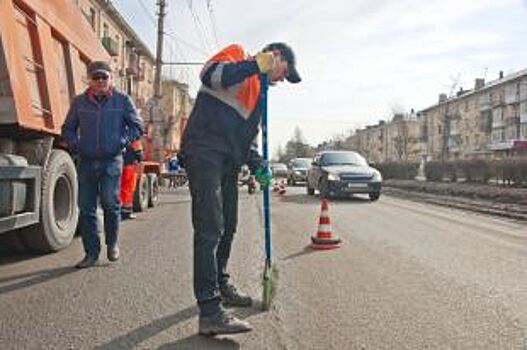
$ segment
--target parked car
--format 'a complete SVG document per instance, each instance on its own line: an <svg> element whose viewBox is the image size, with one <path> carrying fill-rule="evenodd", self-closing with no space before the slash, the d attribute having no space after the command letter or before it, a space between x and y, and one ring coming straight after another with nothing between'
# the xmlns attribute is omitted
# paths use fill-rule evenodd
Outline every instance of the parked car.
<svg viewBox="0 0 527 350"><path fill-rule="evenodd" d="M287 166L283 163L272 163L270 166L272 173L273 178L287 178L288 174L288 171Z"/></svg>
<svg viewBox="0 0 527 350"><path fill-rule="evenodd" d="M289 163L288 178L288 183L291 185L296 185L297 182L305 182L307 179L307 172L310 167L311 162L311 158L295 158Z"/></svg>
<svg viewBox="0 0 527 350"><path fill-rule="evenodd" d="M350 151L325 151L316 155L313 160L311 167L308 171L306 188L309 195L314 195L316 189L319 191L321 196L326 197L344 195L350 195L360 193L368 194L371 201L379 199L381 192L382 177L379 171L369 166L365 158L356 152Z"/></svg>

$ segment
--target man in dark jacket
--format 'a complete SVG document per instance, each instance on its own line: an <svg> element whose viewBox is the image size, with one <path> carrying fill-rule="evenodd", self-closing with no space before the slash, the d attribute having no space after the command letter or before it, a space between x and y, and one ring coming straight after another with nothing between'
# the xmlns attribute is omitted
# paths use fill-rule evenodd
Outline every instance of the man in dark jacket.
<svg viewBox="0 0 527 350"><path fill-rule="evenodd" d="M123 164L122 151L131 141L139 138L142 134L143 125L129 96L113 88L111 82L111 70L107 62L95 61L88 66L89 88L82 94L75 97L62 128L62 133L71 151L79 153L78 175L79 187L80 229L86 257L75 266L79 268L87 268L96 264L101 249L97 225L97 204L99 198L104 214L104 228L108 259L113 262L119 259L118 237L120 214L119 194L121 173Z"/></svg>
<svg viewBox="0 0 527 350"><path fill-rule="evenodd" d="M271 177L262 169L267 169L254 146L254 141L258 133L261 115L258 103L261 89L260 74L267 73L272 84L285 79L292 83L298 83L300 79L295 67L295 57L290 47L282 43L273 43L254 56L248 56L240 45L232 45L219 52L206 63L201 73L202 85L199 92L184 135L180 158L187 171L192 199L192 218L194 230L194 291L200 311L199 324L199 333L203 335L228 334L250 331L251 325L228 315L220 305L220 301L235 306L251 306L252 298L240 294L229 281L227 266L237 222L238 187L237 180L241 165L247 164L253 173L258 175L259 181L269 183Z"/></svg>

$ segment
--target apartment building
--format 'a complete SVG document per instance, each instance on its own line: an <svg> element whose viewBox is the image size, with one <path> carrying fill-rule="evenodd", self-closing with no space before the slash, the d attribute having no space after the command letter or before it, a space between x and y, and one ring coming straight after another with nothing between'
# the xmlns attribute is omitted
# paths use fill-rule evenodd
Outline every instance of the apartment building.
<svg viewBox="0 0 527 350"><path fill-rule="evenodd" d="M505 76L501 72L498 79L487 83L482 79L476 79L474 89L466 91L462 89L454 96L448 97L444 94L440 95L438 103L419 112L425 123L425 138L427 142L423 155L427 160L445 160L479 158L498 158L522 155L527 155L527 69Z"/></svg>
<svg viewBox="0 0 527 350"><path fill-rule="evenodd" d="M113 5L109 0L72 0L78 6L112 58L110 63L114 72L113 77L115 86L121 90L127 92L133 99L139 109L145 109L148 101L153 95L154 72L155 66L155 58L151 51Z"/></svg>
<svg viewBox="0 0 527 350"><path fill-rule="evenodd" d="M453 96L439 95L438 103L415 113L395 115L392 120L358 130L346 142L346 147L360 152L372 162L411 161L424 162L432 160L447 160L482 158L498 158L518 156L527 156L527 69L505 76L501 72L498 79L485 83L484 79L476 79L473 90L460 90Z"/></svg>
<svg viewBox="0 0 527 350"><path fill-rule="evenodd" d="M167 80L162 82L162 91L161 108L166 113L165 136L166 139L165 144L170 152L177 152L180 148L180 140L186 126L187 120L193 105L193 101L190 97L188 90L189 88L187 84L184 84L175 80Z"/></svg>
<svg viewBox="0 0 527 350"><path fill-rule="evenodd" d="M345 141L345 147L357 151L367 158L371 162L378 163L400 161L419 161L422 153L421 134L421 126L416 114L413 111L408 114L396 114L390 122L381 121L377 124L368 126L364 129L356 130L354 134Z"/></svg>

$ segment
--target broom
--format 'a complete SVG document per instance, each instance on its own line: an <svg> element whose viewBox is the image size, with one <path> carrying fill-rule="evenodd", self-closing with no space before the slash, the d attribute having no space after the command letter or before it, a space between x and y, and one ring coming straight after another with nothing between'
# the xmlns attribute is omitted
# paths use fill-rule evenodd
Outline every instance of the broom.
<svg viewBox="0 0 527 350"><path fill-rule="evenodd" d="M262 284L263 282L262 309L265 310L269 310L275 293L278 281L278 269L272 262L271 230L270 203L270 192L269 185L265 185L263 188L263 205L264 219L265 253L266 257ZM261 78L261 84L260 107L262 115L262 138L263 158L266 166L269 167L268 140L268 115L267 111L268 77L264 73Z"/></svg>

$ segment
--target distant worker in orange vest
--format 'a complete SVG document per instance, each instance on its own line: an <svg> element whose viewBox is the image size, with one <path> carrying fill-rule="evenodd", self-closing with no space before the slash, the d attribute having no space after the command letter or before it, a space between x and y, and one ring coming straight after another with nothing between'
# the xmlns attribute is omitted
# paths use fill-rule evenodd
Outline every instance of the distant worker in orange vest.
<svg viewBox="0 0 527 350"><path fill-rule="evenodd" d="M137 179L136 164L143 160L143 147L140 139L137 139L126 148L123 154L123 169L121 179L120 197L121 205L121 218L124 220L137 218L133 212L133 206L134 194L136 187Z"/></svg>
<svg viewBox="0 0 527 350"><path fill-rule="evenodd" d="M194 230L194 290L199 308L199 333L206 336L246 332L252 329L251 325L230 315L222 308L221 303L236 306L249 306L253 303L250 297L239 293L229 281L227 265L237 224L238 194L237 181L241 166L246 164L261 183L270 183L271 178L254 142L258 133L261 120L259 102L261 86L260 75L266 73L272 85L285 79L292 83L297 83L301 80L295 66L295 57L291 48L283 43L272 43L254 56L249 56L240 45L231 45L219 52L206 63L200 74L202 83L182 141L182 148L179 155L182 165L187 171L192 199L192 219Z"/></svg>

